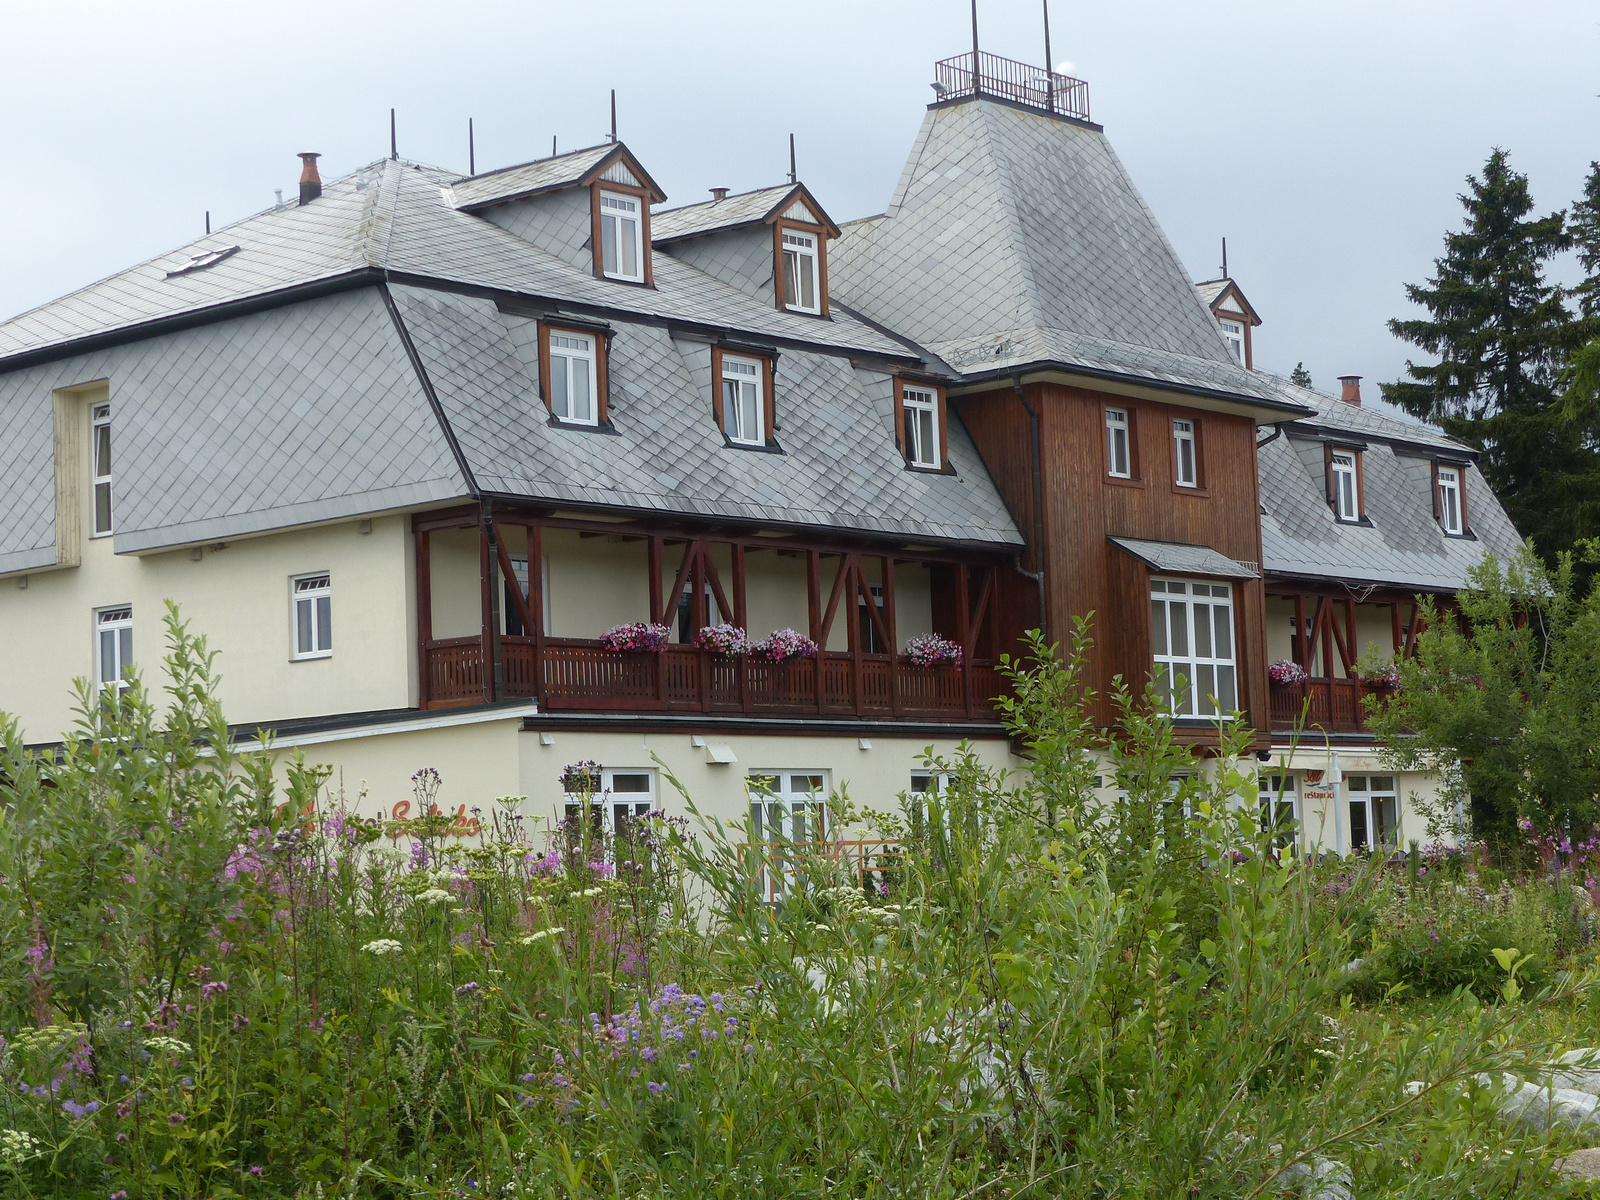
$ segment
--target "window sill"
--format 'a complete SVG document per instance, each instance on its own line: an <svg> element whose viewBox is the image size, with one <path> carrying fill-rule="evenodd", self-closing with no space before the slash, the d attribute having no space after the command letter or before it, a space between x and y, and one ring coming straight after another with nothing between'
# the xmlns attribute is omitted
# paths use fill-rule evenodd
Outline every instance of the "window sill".
<svg viewBox="0 0 1600 1200"><path fill-rule="evenodd" d="M1441 526L1441 531L1446 538L1454 540L1473 541L1478 540L1474 532L1469 529L1458 533L1453 533L1443 530Z"/></svg>
<svg viewBox="0 0 1600 1200"><path fill-rule="evenodd" d="M550 413L547 418L547 426L554 428L583 433L611 435L619 435L609 419L596 423L575 422L562 419Z"/></svg>
<svg viewBox="0 0 1600 1200"><path fill-rule="evenodd" d="M762 443L742 442L733 440L724 433L724 440L725 448L741 451L783 455L786 453L775 440Z"/></svg>
<svg viewBox="0 0 1600 1200"><path fill-rule="evenodd" d="M597 271L596 277L605 281L644 288L653 288L653 283L642 278L631 278L612 275Z"/></svg>
<svg viewBox="0 0 1600 1200"><path fill-rule="evenodd" d="M831 320L831 316L823 310L812 310L784 305L781 310L790 314L824 320Z"/></svg>
<svg viewBox="0 0 1600 1200"><path fill-rule="evenodd" d="M1208 488L1188 486L1174 483L1171 489L1174 494L1198 498L1209 499L1211 494Z"/></svg>
<svg viewBox="0 0 1600 1200"><path fill-rule="evenodd" d="M89 533L89 540L95 540L114 537L114 531L106 531L102 532Z"/></svg>
<svg viewBox="0 0 1600 1200"><path fill-rule="evenodd" d="M1335 516L1336 523L1345 526L1355 528L1375 528L1374 524L1369 517L1363 516L1357 519L1350 519L1337 516Z"/></svg>
<svg viewBox="0 0 1600 1200"><path fill-rule="evenodd" d="M1142 489L1146 487L1146 482L1140 478L1116 476L1107 474L1102 478L1104 483L1112 486Z"/></svg>
<svg viewBox="0 0 1600 1200"><path fill-rule="evenodd" d="M908 460L905 464L905 471L929 475L955 476L957 472L952 465L934 466L915 463Z"/></svg>
<svg viewBox="0 0 1600 1200"><path fill-rule="evenodd" d="M330 650L326 651L307 654L296 654L291 656L290 663L328 660L332 658L333 652Z"/></svg>

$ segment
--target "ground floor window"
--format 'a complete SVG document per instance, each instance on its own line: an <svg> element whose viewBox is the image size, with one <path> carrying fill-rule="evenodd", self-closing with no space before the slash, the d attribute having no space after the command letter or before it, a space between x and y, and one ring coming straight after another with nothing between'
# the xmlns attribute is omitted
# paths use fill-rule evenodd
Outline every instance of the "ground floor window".
<svg viewBox="0 0 1600 1200"><path fill-rule="evenodd" d="M127 605L98 610L96 614L96 677L104 687L122 690L128 686L127 673L133 662L132 647L132 607Z"/></svg>
<svg viewBox="0 0 1600 1200"><path fill-rule="evenodd" d="M769 900L780 900L792 884L793 868L789 845L822 842L829 831L826 809L827 774L819 771L771 770L751 770L747 778L750 807L748 838L759 858L759 871L762 890Z"/></svg>
<svg viewBox="0 0 1600 1200"><path fill-rule="evenodd" d="M1394 776L1362 775L1348 775L1346 779L1350 820L1350 847L1352 851L1395 847L1399 836L1399 813L1398 798Z"/></svg>
<svg viewBox="0 0 1600 1200"><path fill-rule="evenodd" d="M1259 799L1262 825L1274 831L1274 844L1280 848L1292 845L1296 839L1292 825L1298 818L1296 779L1291 772L1264 773L1259 780Z"/></svg>
<svg viewBox="0 0 1600 1200"><path fill-rule="evenodd" d="M652 768L601 768L598 791L589 798L591 834L598 842L608 833L615 842L630 838L636 822L656 810L656 773ZM581 807L581 798L569 794L565 806L565 817L569 831L576 831Z"/></svg>

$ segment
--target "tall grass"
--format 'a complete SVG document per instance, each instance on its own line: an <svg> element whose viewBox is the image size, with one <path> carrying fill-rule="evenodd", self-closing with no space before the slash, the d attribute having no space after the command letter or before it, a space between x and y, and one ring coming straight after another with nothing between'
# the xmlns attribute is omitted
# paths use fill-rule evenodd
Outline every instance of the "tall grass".
<svg viewBox="0 0 1600 1200"><path fill-rule="evenodd" d="M453 817L428 813L437 774L419 769L417 820L384 825L357 817L316 770L296 760L276 784L267 756L230 751L210 653L169 614L170 693L160 705L137 682L119 699L82 687L78 723L57 755L25 751L14 721L1 725L0 1022L0 1178L11 1196L754 1197L1242 1197L1280 1194L1294 1165L1341 1159L1364 1191L1398 1197L1486 1194L1540 1171L1467 1082L1475 1072L1539 1058L1530 1003L1485 1007L1462 993L1406 1025L1344 1019L1366 877L1332 901L1323 871L1273 854L1271 832L1259 830L1245 731L1230 726L1205 770L1142 697L1118 696L1125 731L1108 739L1089 725L1081 627L1063 661L1042 643L1012 669L1018 687L1006 715L1036 768L1024 779L993 773L968 752L930 764L950 785L870 820L895 841L863 879L816 846L753 857L742 831L709 819L645 819L616 832L577 813L551 840L529 830L514 801L486 805L473 840ZM769 871L781 870L783 900L768 904ZM566 782L581 793L593 775L578 767Z"/></svg>

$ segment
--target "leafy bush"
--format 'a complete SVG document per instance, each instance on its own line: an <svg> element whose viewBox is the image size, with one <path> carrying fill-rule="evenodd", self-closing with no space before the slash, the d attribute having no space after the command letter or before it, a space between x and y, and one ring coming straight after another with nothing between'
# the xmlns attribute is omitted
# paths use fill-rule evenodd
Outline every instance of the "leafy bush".
<svg viewBox="0 0 1600 1200"><path fill-rule="evenodd" d="M138 682L117 702L83 688L80 723L59 755L25 751L14 723L0 724L0 918L6 939L0 961L0 1165L8 1195L163 1197L788 1197L828 1195L1233 1197L1277 1194L1295 1165L1341 1157L1365 1186L1418 1197L1501 1193L1540 1169L1460 1085L1475 1073L1521 1062L1534 1044L1527 1005L1480 1008L1463 997L1376 1041L1340 1004L1362 895L1329 903L1322 872L1274 855L1271 831L1260 830L1245 730L1223 728L1218 758L1199 761L1147 699L1119 693L1120 733L1090 728L1081 626L1065 661L1037 640L1028 662L1007 662L1017 687L1006 716L1036 768L1021 780L988 770L969 751L928 765L951 781L883 822L896 839L861 872L840 846L778 843L772 855L748 855L745 831L702 819L696 833L656 815L615 828L585 813L592 763L568 772L576 816L549 841L533 835L510 797L470 827L435 803L449 782L420 769L414 821L365 820L312 769L292 763L279 790L264 755L229 751L207 651L172 615L166 717ZM1108 804L1094 779L1108 761L1122 795Z"/></svg>

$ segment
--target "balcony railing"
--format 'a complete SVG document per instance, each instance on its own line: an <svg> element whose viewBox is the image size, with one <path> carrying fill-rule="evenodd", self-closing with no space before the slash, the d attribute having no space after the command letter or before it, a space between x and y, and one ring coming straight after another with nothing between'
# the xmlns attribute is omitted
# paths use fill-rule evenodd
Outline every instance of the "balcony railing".
<svg viewBox="0 0 1600 1200"><path fill-rule="evenodd" d="M538 699L548 711L702 712L719 714L864 716L909 719L998 719L992 701L1005 690L993 661L975 660L966 665L921 667L889 655L830 653L775 664L749 657L729 658L685 646L672 646L661 652L610 651L591 640L544 638L543 663L533 639L507 636L500 641L505 697ZM431 707L480 703L485 697L482 638L469 637L435 640L426 645L427 696Z"/></svg>
<svg viewBox="0 0 1600 1200"><path fill-rule="evenodd" d="M981 51L976 72L973 67L974 53L958 55L935 63L936 87L941 99L952 99L979 94L988 95L1045 111L1086 121L1090 120L1088 85L1085 81Z"/></svg>
<svg viewBox="0 0 1600 1200"><path fill-rule="evenodd" d="M1388 697L1393 691L1388 686L1368 684L1358 679L1314 677L1302 684L1286 685L1272 684L1270 688L1270 713L1272 730L1286 731L1294 728L1304 714L1304 726L1307 731L1322 730L1329 732L1362 732L1366 729L1363 699L1368 696Z"/></svg>

